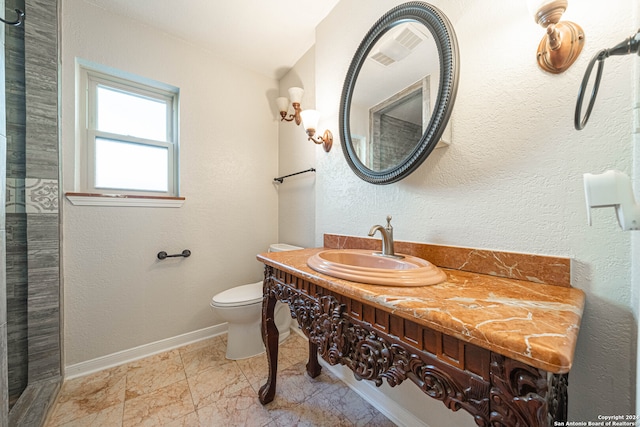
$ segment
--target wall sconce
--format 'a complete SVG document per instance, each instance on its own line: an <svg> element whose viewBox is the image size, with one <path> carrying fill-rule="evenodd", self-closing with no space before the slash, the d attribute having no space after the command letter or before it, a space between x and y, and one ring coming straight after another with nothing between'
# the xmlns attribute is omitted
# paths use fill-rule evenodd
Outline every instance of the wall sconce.
<svg viewBox="0 0 640 427"><path fill-rule="evenodd" d="M289 99L285 97L280 97L276 99L276 101L281 117L281 121L290 121L295 120L296 125L300 125L301 121L300 114L302 110L300 106L301 100L305 91L301 88L297 87L291 87L288 91L289 95ZM290 101L295 113L294 114L290 114L288 118L287 116L289 108L289 103Z"/></svg>
<svg viewBox="0 0 640 427"><path fill-rule="evenodd" d="M305 110L300 113L302 119L303 125L308 136L308 140L312 141L317 144L322 144L322 145L326 153L331 150L333 139L332 133L328 130L325 131L322 137L315 136L316 131L319 118L319 112L315 110Z"/></svg>
<svg viewBox="0 0 640 427"><path fill-rule="evenodd" d="M585 36L581 27L574 23L560 20L568 5L568 0L527 0L528 9L534 16L534 20L547 30L547 34L540 42L537 53L537 60L540 67L545 71L556 74L561 73L570 67L579 55L584 44Z"/></svg>

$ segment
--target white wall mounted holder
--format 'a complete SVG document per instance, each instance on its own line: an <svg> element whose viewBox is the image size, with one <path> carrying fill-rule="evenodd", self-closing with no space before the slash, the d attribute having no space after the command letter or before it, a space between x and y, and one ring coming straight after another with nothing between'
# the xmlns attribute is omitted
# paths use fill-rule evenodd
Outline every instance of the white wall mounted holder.
<svg viewBox="0 0 640 427"><path fill-rule="evenodd" d="M591 225L591 208L615 207L615 209L618 221L623 231L636 230L640 230L640 205L636 204L630 178L622 172L615 170L609 170L600 174L596 174L584 173L584 186L587 209L588 224Z"/></svg>

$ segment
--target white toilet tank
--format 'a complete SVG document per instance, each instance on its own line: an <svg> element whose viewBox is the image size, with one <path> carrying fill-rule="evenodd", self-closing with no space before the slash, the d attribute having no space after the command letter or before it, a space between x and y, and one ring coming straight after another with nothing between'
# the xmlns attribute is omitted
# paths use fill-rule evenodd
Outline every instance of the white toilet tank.
<svg viewBox="0 0 640 427"><path fill-rule="evenodd" d="M269 248L269 252L278 252L295 250L304 249L301 247L287 244L283 243L273 243L275 244L271 244Z"/></svg>

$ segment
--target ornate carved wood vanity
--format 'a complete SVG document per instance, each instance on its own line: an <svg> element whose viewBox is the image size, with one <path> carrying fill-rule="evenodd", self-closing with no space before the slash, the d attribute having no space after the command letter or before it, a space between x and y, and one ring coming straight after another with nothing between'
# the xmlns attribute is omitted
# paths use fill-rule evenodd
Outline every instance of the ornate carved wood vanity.
<svg viewBox="0 0 640 427"><path fill-rule="evenodd" d="M308 375L315 378L320 372L318 353L330 364L342 364L350 368L358 379L372 380L379 386L385 379L392 387L409 379L428 395L443 402L451 410L463 409L471 414L478 426L553 426L555 421L566 421L568 374L571 365L584 303L584 293L569 286L570 263L568 259L396 242L397 251L425 258L445 269L449 279L443 284L428 287L404 288L368 285L333 278L315 272L305 265L307 258L323 248L257 255L265 265L263 312L263 333L269 364L269 378L258 394L263 405L273 400L276 392L278 333L273 318L276 301L286 302L309 341ZM378 240L329 235L325 235L325 247L377 249Z"/></svg>

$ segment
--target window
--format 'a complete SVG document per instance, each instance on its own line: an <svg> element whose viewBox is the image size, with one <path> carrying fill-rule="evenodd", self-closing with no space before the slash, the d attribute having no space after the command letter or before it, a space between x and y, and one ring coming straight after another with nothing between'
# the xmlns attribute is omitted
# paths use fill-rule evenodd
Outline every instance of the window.
<svg viewBox="0 0 640 427"><path fill-rule="evenodd" d="M81 175L83 191L88 193L178 197L178 113L177 109L178 89L169 86L134 77L123 77L123 73L108 73L80 65L80 72L82 93L86 93L86 98L79 101L84 125L80 132L83 136L81 149L82 155Z"/></svg>

